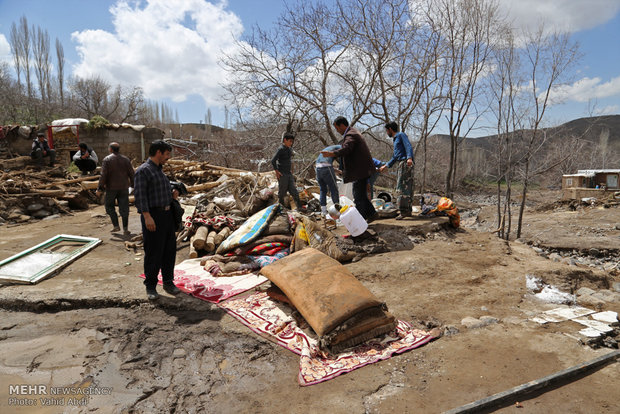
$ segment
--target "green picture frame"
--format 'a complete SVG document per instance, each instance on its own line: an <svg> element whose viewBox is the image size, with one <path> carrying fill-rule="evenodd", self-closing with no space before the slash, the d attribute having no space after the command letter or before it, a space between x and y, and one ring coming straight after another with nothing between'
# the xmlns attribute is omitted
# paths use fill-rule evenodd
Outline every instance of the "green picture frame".
<svg viewBox="0 0 620 414"><path fill-rule="evenodd" d="M26 250L0 261L0 282L5 282L33 284L53 275L78 258L93 249L103 241L97 238L60 234Z"/></svg>

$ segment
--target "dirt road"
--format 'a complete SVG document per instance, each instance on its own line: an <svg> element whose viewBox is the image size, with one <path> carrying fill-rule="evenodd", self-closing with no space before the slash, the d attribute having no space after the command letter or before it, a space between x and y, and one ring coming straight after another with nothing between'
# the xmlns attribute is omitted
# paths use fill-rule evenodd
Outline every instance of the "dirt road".
<svg viewBox="0 0 620 414"><path fill-rule="evenodd" d="M462 231L449 230L440 220L377 221L370 226L389 243L391 251L363 258L346 266L378 297L386 302L394 316L422 327L440 326L446 335L427 345L317 385L301 388L296 381L300 357L254 334L216 306L185 295L174 298L165 294L157 304L147 302L141 278L143 256L125 249L121 240L109 233L110 225L101 205L75 215L0 228L0 260L62 233L102 238L103 243L53 277L31 286L9 285L0 286L0 412L141 412L235 413L240 412L439 413L550 374L607 353L609 348L594 349L579 342L581 326L573 322L539 324L529 319L559 305L540 302L526 290L526 275L534 275L567 291L586 287L606 294L610 300L593 303L600 310L620 311L620 300L613 296L620 280L619 272L563 260L553 261L548 252L561 247L579 252L594 250L617 260L620 246L620 208L585 208L573 213L564 210L528 211L523 241L506 243L484 229L494 228L492 207L486 207L465 219ZM524 408L502 407L498 412L540 413L617 413L620 390L620 362L616 362L576 381L520 402ZM75 388L65 396L15 393L22 384ZM138 219L133 212L129 229L138 234ZM480 327L462 325L466 317L478 319ZM93 390L95 395L79 395L76 388ZM178 262L188 256L185 248L179 251ZM537 250L523 242L536 243Z"/></svg>

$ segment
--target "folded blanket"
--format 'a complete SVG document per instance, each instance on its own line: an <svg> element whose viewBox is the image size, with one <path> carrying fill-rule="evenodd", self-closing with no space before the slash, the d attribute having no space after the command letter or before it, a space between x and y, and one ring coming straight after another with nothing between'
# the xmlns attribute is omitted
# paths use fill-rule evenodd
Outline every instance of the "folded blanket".
<svg viewBox="0 0 620 414"><path fill-rule="evenodd" d="M289 248L285 248L278 252L273 255L268 255L246 256L261 267L269 265L283 258L289 254Z"/></svg>
<svg viewBox="0 0 620 414"><path fill-rule="evenodd" d="M319 342L321 346L335 352L393 330L396 325L394 317L386 312L385 304L381 302L363 285L355 277L348 269L335 260L313 248L306 248L262 268L260 273L265 276L281 289L319 337Z"/></svg>
<svg viewBox="0 0 620 414"><path fill-rule="evenodd" d="M251 242L258 238L269 224L273 218L280 210L280 204L274 204L260 211L249 218L225 240L219 245L216 252L219 254L223 254L238 247Z"/></svg>
<svg viewBox="0 0 620 414"><path fill-rule="evenodd" d="M253 241L242 246L234 249L230 252L233 255L245 255L256 246L266 243L277 243L277 242L286 244L287 246L291 244L293 237L292 235L277 234L279 235L274 235L262 236L258 238Z"/></svg>

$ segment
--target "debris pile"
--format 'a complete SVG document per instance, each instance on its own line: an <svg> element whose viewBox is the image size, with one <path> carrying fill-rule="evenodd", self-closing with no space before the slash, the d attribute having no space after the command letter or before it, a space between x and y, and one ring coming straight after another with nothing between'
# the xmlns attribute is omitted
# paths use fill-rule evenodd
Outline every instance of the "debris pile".
<svg viewBox="0 0 620 414"><path fill-rule="evenodd" d="M90 188L96 188L98 176L78 177L76 173L71 173L62 167L58 167L42 170L30 167L20 169L0 171L0 223L21 223L36 218L40 219L58 214L70 214L72 209L82 210L88 208L89 203L98 203L98 199Z"/></svg>

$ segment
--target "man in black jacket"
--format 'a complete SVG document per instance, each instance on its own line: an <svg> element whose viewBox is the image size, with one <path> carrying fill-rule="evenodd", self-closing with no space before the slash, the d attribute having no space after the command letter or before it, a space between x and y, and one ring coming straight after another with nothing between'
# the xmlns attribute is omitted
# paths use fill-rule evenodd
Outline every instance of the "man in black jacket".
<svg viewBox="0 0 620 414"><path fill-rule="evenodd" d="M49 166L52 167L54 166L55 158L56 155L55 150L50 148L49 146L44 132L39 132L37 135L37 140L33 141L32 146L31 157L36 160L39 167L43 166L43 157L49 157Z"/></svg>
<svg viewBox="0 0 620 414"><path fill-rule="evenodd" d="M285 133L283 136L282 144L278 149L271 161L271 163L275 171L279 187L278 195L280 204L284 205L284 198L287 192L291 194L298 210L301 206L301 204L294 177L292 173L292 160L293 152L291 148L293 145L295 137L290 133Z"/></svg>
<svg viewBox="0 0 620 414"><path fill-rule="evenodd" d="M376 210L370 201L367 192L367 188L368 178L376 171L369 148L358 130L350 126L346 118L339 116L334 120L333 127L343 136L342 147L334 151L321 151L321 154L327 157L342 157L343 163L342 169L344 183L353 182L353 194L355 206L367 222L373 221L377 216Z"/></svg>

